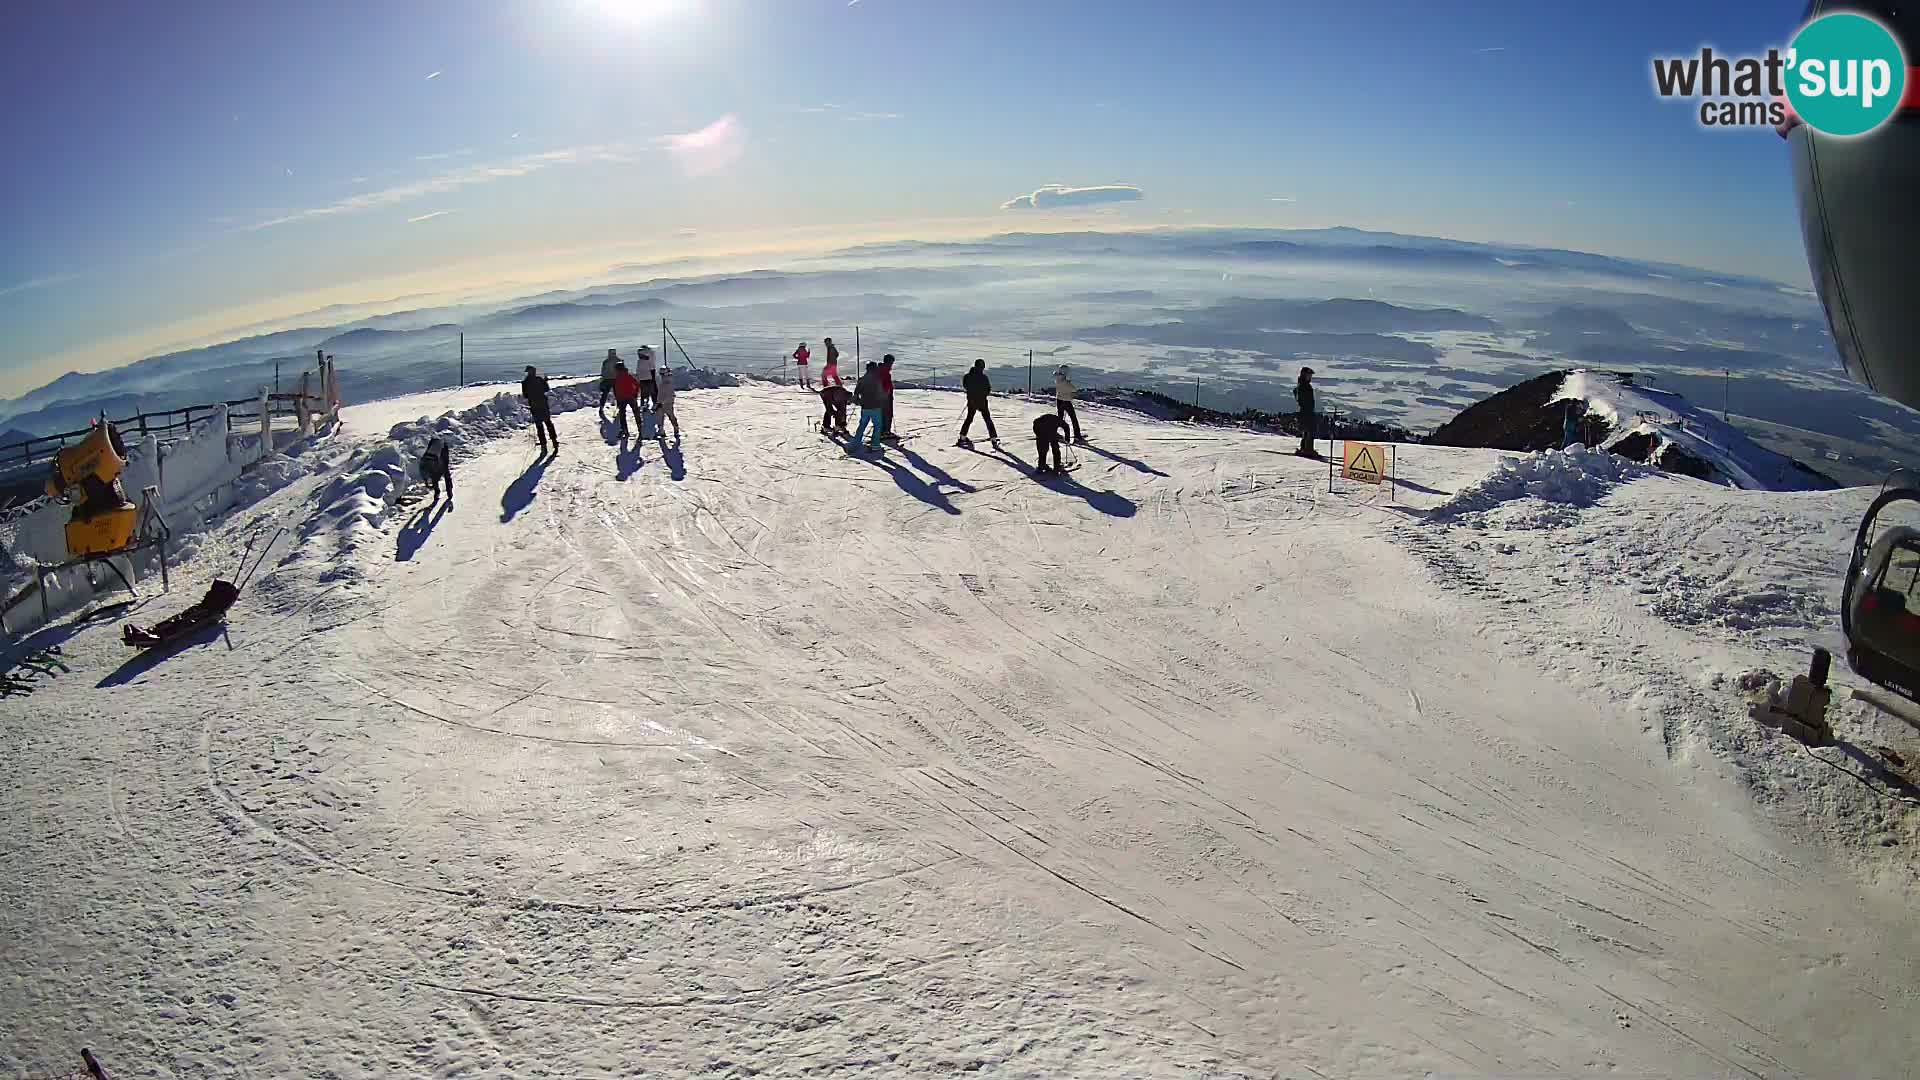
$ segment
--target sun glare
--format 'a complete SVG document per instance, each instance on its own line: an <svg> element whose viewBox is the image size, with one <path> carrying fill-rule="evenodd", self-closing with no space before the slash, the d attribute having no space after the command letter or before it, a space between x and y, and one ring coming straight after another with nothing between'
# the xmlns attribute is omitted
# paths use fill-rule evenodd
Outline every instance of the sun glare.
<svg viewBox="0 0 1920 1080"><path fill-rule="evenodd" d="M595 5L605 16L630 24L648 24L693 10L700 6L700 0L595 0Z"/></svg>

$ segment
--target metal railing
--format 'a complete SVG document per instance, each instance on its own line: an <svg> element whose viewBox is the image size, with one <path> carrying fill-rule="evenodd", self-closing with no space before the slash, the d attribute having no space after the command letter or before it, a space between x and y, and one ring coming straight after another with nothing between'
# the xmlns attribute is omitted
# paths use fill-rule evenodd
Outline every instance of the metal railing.
<svg viewBox="0 0 1920 1080"><path fill-rule="evenodd" d="M158 436L161 446L189 437L195 426L212 418L215 410L226 406L230 424L259 421L259 396L145 412L130 417L108 420L129 443L151 435ZM52 460L63 448L88 436L94 428L90 427L32 438L0 446L0 473L10 472ZM275 420L298 420L300 395L296 393L269 394L268 414ZM310 394L308 400L318 403L321 398Z"/></svg>

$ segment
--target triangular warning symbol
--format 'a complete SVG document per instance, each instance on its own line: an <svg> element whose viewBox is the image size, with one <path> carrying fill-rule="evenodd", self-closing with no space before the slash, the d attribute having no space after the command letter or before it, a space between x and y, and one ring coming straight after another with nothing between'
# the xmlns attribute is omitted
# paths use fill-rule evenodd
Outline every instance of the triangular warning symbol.
<svg viewBox="0 0 1920 1080"><path fill-rule="evenodd" d="M1370 484L1380 484L1384 478L1380 448L1370 444L1358 443L1348 445L1346 455L1345 472L1346 478Z"/></svg>

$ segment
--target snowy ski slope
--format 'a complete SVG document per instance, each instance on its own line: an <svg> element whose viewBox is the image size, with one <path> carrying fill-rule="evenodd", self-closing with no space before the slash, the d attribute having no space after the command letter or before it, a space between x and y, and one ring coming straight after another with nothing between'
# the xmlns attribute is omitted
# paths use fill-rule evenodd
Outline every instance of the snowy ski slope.
<svg viewBox="0 0 1920 1080"><path fill-rule="evenodd" d="M1791 674L1827 624L1859 492L1751 493L1568 457L1402 447L1400 505L1328 487L1325 466L1288 455L1289 440L1175 425L1083 405L1091 446L1067 483L1029 479L1031 404L997 402L1007 454L953 449L957 395L903 392L899 426L920 437L876 460L854 459L813 431L811 394L754 386L681 392L685 444L620 453L589 406L556 417L565 449L543 466L527 432L500 439L483 393L351 408L328 469L301 478L201 538L196 566L138 612L45 631L70 669L1 704L0 1072L38 1076L68 1069L88 1044L117 1076L1416 1076L1425 1074L1902 1077L1920 1057L1913 808L1836 769L1859 766L1837 751L1808 752L1750 724L1736 683L1755 667ZM129 662L116 623L173 610L281 526L289 530L221 633L156 662ZM379 481L388 427L424 412L472 406L440 427L460 431L452 512L396 505ZM1844 699L1835 726L1850 741L1914 747L1914 729ZM399 429L409 451L432 424Z"/></svg>

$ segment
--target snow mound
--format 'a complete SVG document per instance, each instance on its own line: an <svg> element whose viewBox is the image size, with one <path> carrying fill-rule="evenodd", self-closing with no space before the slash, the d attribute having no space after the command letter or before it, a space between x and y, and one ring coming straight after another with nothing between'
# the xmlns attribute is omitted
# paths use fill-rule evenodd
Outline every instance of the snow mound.
<svg viewBox="0 0 1920 1080"><path fill-rule="evenodd" d="M1433 512L1435 518L1448 518L1490 510L1505 503L1530 499L1576 509L1591 506L1620 484L1657 473L1654 469L1604 451L1576 445L1565 450L1551 450L1502 460L1490 476L1465 488Z"/></svg>
<svg viewBox="0 0 1920 1080"><path fill-rule="evenodd" d="M1718 484L1746 489L1780 491L1833 488L1832 481L1790 458L1761 447L1735 427L1672 392L1633 384L1632 380L1616 374L1577 370L1570 372L1548 405L1571 401L1583 402L1589 415L1605 420L1608 432L1600 441L1601 448L1622 456Z"/></svg>

